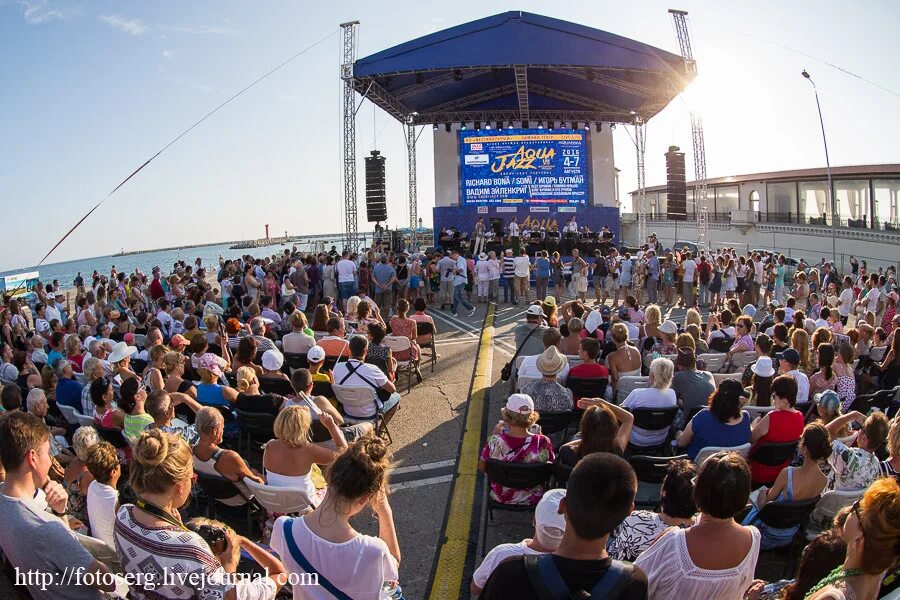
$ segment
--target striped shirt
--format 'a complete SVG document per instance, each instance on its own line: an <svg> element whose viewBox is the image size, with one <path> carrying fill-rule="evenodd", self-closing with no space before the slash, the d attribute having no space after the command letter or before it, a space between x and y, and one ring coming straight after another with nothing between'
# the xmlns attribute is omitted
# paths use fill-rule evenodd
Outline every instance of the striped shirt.
<svg viewBox="0 0 900 600"><path fill-rule="evenodd" d="M505 278L511 279L515 276L515 272L514 259L512 256L504 256L503 261L503 271L502 273Z"/></svg>

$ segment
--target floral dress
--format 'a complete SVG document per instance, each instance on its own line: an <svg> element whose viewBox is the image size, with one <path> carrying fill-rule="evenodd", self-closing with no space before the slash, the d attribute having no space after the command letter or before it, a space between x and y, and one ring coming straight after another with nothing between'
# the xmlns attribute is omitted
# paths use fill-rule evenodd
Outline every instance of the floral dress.
<svg viewBox="0 0 900 600"><path fill-rule="evenodd" d="M394 353L394 358L399 361L418 360L419 356L419 349L418 345L412 338L416 331L416 321L409 318L394 317L390 322L392 335L397 336L401 336L409 338L411 342L411 351L402 351Z"/></svg>
<svg viewBox="0 0 900 600"><path fill-rule="evenodd" d="M505 432L490 436L481 454L481 460L495 459L513 463L530 463L551 462L555 460L552 444L549 438L541 434L530 434L524 438L514 437ZM491 499L505 504L536 505L545 492L545 486L538 486L527 489L516 489L508 488L492 482L491 487Z"/></svg>
<svg viewBox="0 0 900 600"><path fill-rule="evenodd" d="M675 272L674 265L667 261L663 267L663 283L665 287L673 287L675 284Z"/></svg>
<svg viewBox="0 0 900 600"><path fill-rule="evenodd" d="M639 259L634 265L632 274L633 282L633 289L636 295L642 293L646 275L647 268L646 263Z"/></svg>

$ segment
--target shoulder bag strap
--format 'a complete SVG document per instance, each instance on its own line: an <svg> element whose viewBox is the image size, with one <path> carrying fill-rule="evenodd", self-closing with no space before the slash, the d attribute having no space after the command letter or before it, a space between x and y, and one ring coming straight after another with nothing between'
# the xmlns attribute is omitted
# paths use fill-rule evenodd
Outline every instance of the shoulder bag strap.
<svg viewBox="0 0 900 600"><path fill-rule="evenodd" d="M539 326L532 329L528 334L521 344L516 350L510 361L510 363L514 366L516 358L519 356L526 343L539 327Z"/></svg>
<svg viewBox="0 0 900 600"><path fill-rule="evenodd" d="M527 574L532 587L540 600L570 600L572 596L558 571L550 554L530 555L524 555L524 561Z"/></svg>
<svg viewBox="0 0 900 600"><path fill-rule="evenodd" d="M612 560L610 567L604 575L591 591L591 598L598 600L614 600L618 598L624 588L630 581L632 572L634 568L632 564L616 560Z"/></svg>
<svg viewBox="0 0 900 600"><path fill-rule="evenodd" d="M326 590L338 600L353 600L350 596L340 590L335 586L321 573L314 568L301 551L293 537L292 530L292 524L294 519L286 519L284 523L284 528L283 535L289 552L294 561L308 574L317 576L317 583Z"/></svg>

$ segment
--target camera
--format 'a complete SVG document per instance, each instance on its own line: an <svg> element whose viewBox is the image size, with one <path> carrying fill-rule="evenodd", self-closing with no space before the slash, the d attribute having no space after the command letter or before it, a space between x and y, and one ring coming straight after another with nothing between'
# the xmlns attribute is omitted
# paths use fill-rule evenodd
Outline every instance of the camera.
<svg viewBox="0 0 900 600"><path fill-rule="evenodd" d="M226 549L227 543L225 531L221 528L206 524L199 525L191 523L186 523L188 529L196 533L207 542L213 554L218 555L222 553Z"/></svg>

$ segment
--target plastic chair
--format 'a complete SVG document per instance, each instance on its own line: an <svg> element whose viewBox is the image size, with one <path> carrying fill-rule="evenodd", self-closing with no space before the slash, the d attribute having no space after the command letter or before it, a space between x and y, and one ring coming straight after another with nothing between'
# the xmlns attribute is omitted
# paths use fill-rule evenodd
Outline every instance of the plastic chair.
<svg viewBox="0 0 900 600"><path fill-rule="evenodd" d="M96 429L101 440L108 442L117 449L121 449L129 447L129 442L124 436L123 430L112 428L104 428L94 423L95 430Z"/></svg>
<svg viewBox="0 0 900 600"><path fill-rule="evenodd" d="M434 331L434 324L427 322L417 322L417 340L427 339L427 343L423 343L419 340L420 351L428 350L429 351L427 355L430 359L431 366L431 370L433 373L437 359L437 355Z"/></svg>
<svg viewBox="0 0 900 600"><path fill-rule="evenodd" d="M816 497L804 500L790 502L784 501L774 501L766 504L759 513L758 518L770 528L785 529L798 527L802 530L820 499L820 495ZM799 535L795 535L786 545L788 549L788 556L782 577L787 577L789 573L793 572L796 549Z"/></svg>
<svg viewBox="0 0 900 600"><path fill-rule="evenodd" d="M741 371L757 359L756 351L751 350L749 351L743 352L732 355L732 364Z"/></svg>
<svg viewBox="0 0 900 600"><path fill-rule="evenodd" d="M677 406L666 408L636 408L631 411L634 416L634 426L652 432L658 432L664 430L669 431L679 410ZM651 446L638 446L629 442L627 452L632 453L640 453L645 454L669 450L669 434L662 443Z"/></svg>
<svg viewBox="0 0 900 600"><path fill-rule="evenodd" d="M713 373L714 382L716 387L719 387L723 381L730 380L741 382L742 378L742 372L738 372L734 373Z"/></svg>
<svg viewBox="0 0 900 600"><path fill-rule="evenodd" d="M574 468L574 467L557 462L554 465L554 477L555 487L562 488L567 488L567 482Z"/></svg>
<svg viewBox="0 0 900 600"><path fill-rule="evenodd" d="M399 378L401 374L405 374L407 381L407 393L411 393L412 381L419 364L419 359L412 360L412 343L410 339L404 336L395 336L391 335L384 338L384 343L391 351L395 359L398 353L408 353L410 357L408 360L396 360L397 368L395 374Z"/></svg>
<svg viewBox="0 0 900 600"><path fill-rule="evenodd" d="M277 394L285 396L291 396L295 394L295 392L289 380L278 377L266 376L259 377L260 390L264 393L273 394Z"/></svg>
<svg viewBox="0 0 900 600"><path fill-rule="evenodd" d="M724 353L704 353L697 356L697 360L705 362L705 370L715 373L721 369L725 362L726 356Z"/></svg>
<svg viewBox="0 0 900 600"><path fill-rule="evenodd" d="M307 496L304 490L297 488L278 487L259 483L246 477L243 482L253 494L253 498L265 509L270 513L289 515L301 515L311 511L316 507L313 500Z"/></svg>
<svg viewBox="0 0 900 600"><path fill-rule="evenodd" d="M621 404L634 389L645 388L649 386L649 377L643 376L623 376L618 379L618 386L617 390L618 394L618 403Z"/></svg>
<svg viewBox="0 0 900 600"><path fill-rule="evenodd" d="M241 429L241 436L238 444L239 448L243 447L249 450L254 442L259 447L271 440L275 437L273 431L275 416L268 413L257 413L247 412L235 409L237 414Z"/></svg>
<svg viewBox="0 0 900 600"><path fill-rule="evenodd" d="M91 416L84 415L75 410L74 415L78 425L81 426L94 426L95 422Z"/></svg>
<svg viewBox="0 0 900 600"><path fill-rule="evenodd" d="M584 398L604 398L607 386L609 382L608 378L595 378L575 377L569 376L566 381L565 386L571 390L575 399Z"/></svg>
<svg viewBox="0 0 900 600"><path fill-rule="evenodd" d="M521 490L549 484L554 471L554 464L549 462L535 463L519 463L507 462L495 459L487 459L485 463L485 474L489 483L496 483L504 487ZM489 518L493 521L493 509L530 512L535 510L535 505L506 504L489 499Z"/></svg>
<svg viewBox="0 0 900 600"><path fill-rule="evenodd" d="M235 483L223 477L196 472L197 478L197 484L209 501L206 506L206 517L217 516L222 512L232 514L236 512L244 513L248 533L252 531L253 518L260 513L258 505L253 502L252 496L249 497L237 487ZM226 504L222 502L240 496L244 501L241 505L235 505Z"/></svg>
<svg viewBox="0 0 900 600"><path fill-rule="evenodd" d="M749 460L765 466L776 467L785 465L794 457L799 440L794 440L785 442L766 442L758 444L752 448L749 456ZM774 477L769 481L753 481L754 488L763 485L771 486L774 482Z"/></svg>
<svg viewBox="0 0 900 600"><path fill-rule="evenodd" d="M724 447L710 446L702 448L693 461L699 469L707 458L718 452L736 452L746 459L748 457L751 446L749 442L739 446L729 447Z"/></svg>
<svg viewBox="0 0 900 600"><path fill-rule="evenodd" d="M689 459L686 454L676 456L662 457L639 455L631 456L628 460L635 472L638 482L638 490L634 501L636 505L647 507L656 507L659 503L660 485L665 477L670 462L679 459Z"/></svg>
<svg viewBox="0 0 900 600"><path fill-rule="evenodd" d="M776 408L773 406L757 406L748 404L742 409L746 411L750 414L751 419L754 419L758 416L763 416L768 413L773 411Z"/></svg>
<svg viewBox="0 0 900 600"><path fill-rule="evenodd" d="M810 520L806 527L806 538L809 542L825 530L831 527L835 515L843 508L851 505L864 494L865 490L831 490L823 493L812 512Z"/></svg>
<svg viewBox="0 0 900 600"><path fill-rule="evenodd" d="M388 443L392 443L392 438L388 429L387 424L400 404L387 413L383 413L377 401L378 396L376 390L369 386L350 386L333 384L332 388L337 399L343 409L342 413L347 423L373 422L376 434L387 436ZM369 411L374 407L375 413L369 417L357 417L346 414L346 407L364 409Z"/></svg>
<svg viewBox="0 0 900 600"><path fill-rule="evenodd" d="M307 368L309 366L306 353L284 353L284 365L288 370L288 374L292 373L295 370L301 368Z"/></svg>
<svg viewBox="0 0 900 600"><path fill-rule="evenodd" d="M311 393L312 396L323 396L329 399L337 399L331 383L324 381L314 381Z"/></svg>
<svg viewBox="0 0 900 600"><path fill-rule="evenodd" d="M57 406L64 418L69 424L74 425L79 425L80 423L76 416L77 412L74 408L67 405L61 404L57 404Z"/></svg>

